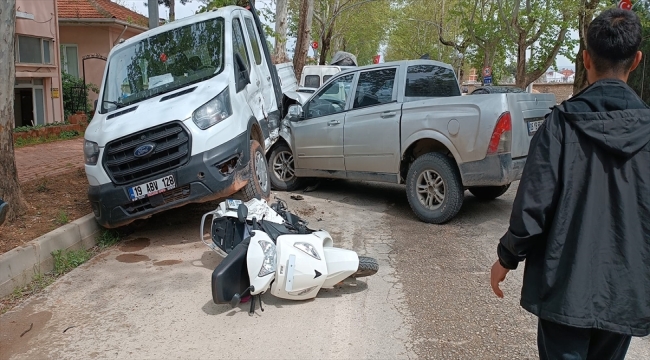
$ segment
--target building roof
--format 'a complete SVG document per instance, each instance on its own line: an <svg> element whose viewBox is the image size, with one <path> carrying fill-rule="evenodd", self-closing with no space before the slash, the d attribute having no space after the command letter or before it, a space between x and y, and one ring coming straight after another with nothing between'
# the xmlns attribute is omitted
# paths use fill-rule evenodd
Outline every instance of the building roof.
<svg viewBox="0 0 650 360"><path fill-rule="evenodd" d="M57 0L58 12L58 16L60 20L71 19L114 19L148 28L148 18L136 12L109 0Z"/></svg>

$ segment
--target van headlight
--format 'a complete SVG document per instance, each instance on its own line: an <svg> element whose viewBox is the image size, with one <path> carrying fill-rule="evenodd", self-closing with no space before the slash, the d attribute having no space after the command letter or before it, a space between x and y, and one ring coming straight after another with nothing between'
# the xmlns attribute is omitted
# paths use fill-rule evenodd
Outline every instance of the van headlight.
<svg viewBox="0 0 650 360"><path fill-rule="evenodd" d="M276 246L272 242L261 240L258 242L262 249L264 254L264 260L258 275L258 277L263 277L270 274L274 273L276 270Z"/></svg>
<svg viewBox="0 0 650 360"><path fill-rule="evenodd" d="M97 143L90 141L86 140L85 139L83 151L84 149L85 164L88 165L96 165L98 161L99 149L99 147Z"/></svg>
<svg viewBox="0 0 650 360"><path fill-rule="evenodd" d="M229 89L228 87L214 98L194 111L192 115L192 120L200 129L204 130L222 121L232 115L232 110L229 93Z"/></svg>

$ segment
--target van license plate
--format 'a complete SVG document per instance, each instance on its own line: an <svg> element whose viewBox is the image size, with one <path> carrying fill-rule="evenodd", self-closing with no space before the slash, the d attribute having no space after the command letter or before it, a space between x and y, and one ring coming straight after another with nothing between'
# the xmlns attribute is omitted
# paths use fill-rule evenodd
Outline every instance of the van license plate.
<svg viewBox="0 0 650 360"><path fill-rule="evenodd" d="M533 121L528 121L527 123L529 136L530 135L532 136L539 128L542 124L543 124L544 120L535 120Z"/></svg>
<svg viewBox="0 0 650 360"><path fill-rule="evenodd" d="M175 180L173 175L167 175L167 176L136 186L129 188L128 190L131 201L135 201L143 198L152 196L175 188L176 186Z"/></svg>

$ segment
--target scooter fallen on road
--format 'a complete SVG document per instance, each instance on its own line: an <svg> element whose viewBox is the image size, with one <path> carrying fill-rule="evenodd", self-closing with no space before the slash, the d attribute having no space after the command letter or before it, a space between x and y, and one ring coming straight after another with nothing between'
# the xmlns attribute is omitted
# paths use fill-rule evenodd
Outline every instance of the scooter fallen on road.
<svg viewBox="0 0 650 360"><path fill-rule="evenodd" d="M253 199L247 202L229 199L219 204L217 209L203 215L201 226L201 239L210 248L224 258L213 272L211 281L213 302L217 304L230 303L232 307L236 307L244 296L252 296L249 316L254 314L256 296L260 303L260 309L264 311L262 304L261 295L269 291L275 297L292 300L303 300L316 297L321 288L329 288L350 277L354 278L370 276L378 272L378 263L374 258L359 256L355 251L334 247L332 238L327 231L310 229L304 220L287 210L286 204L281 199L270 207L265 200ZM206 220L210 218L210 234L206 234Z"/></svg>

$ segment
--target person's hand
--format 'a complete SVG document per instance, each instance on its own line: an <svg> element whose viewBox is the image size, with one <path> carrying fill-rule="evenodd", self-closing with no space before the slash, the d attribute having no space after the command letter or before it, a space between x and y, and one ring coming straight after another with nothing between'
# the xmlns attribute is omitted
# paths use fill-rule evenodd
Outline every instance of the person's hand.
<svg viewBox="0 0 650 360"><path fill-rule="evenodd" d="M493 291L500 299L504 297L503 291L499 288L499 283L505 280L507 274L510 270L503 267L498 260L497 260L492 267L491 272L491 284Z"/></svg>

